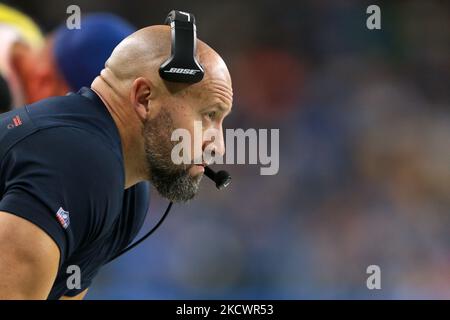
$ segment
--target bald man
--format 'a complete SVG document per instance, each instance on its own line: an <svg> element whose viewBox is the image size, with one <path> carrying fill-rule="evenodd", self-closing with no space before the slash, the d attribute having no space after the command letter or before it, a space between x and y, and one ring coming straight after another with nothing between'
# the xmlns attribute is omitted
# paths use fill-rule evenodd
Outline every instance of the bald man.
<svg viewBox="0 0 450 320"><path fill-rule="evenodd" d="M101 267L112 257L131 243L143 224L144 216L133 213L132 207L138 204L123 197L124 192L142 181L149 181L163 197L176 202L187 201L195 196L204 171L204 165L187 164L175 165L171 159L171 151L174 145L170 138L173 130L183 127L193 134L195 121L202 121L204 131L213 128L222 132L222 122L231 110L232 100L231 78L224 62L214 50L198 39L197 58L206 71L202 81L192 85L166 82L159 77L158 68L170 55L171 38L169 26L152 26L137 31L121 42L114 50L101 73L93 82L90 88L83 88L80 92L63 97L53 97L7 113L0 118L0 192L2 196L0 203L0 299L35 299L82 298ZM203 141L202 146L221 154L225 153L222 134L213 141ZM74 271L74 265L81 271L81 286L72 289L67 281Z"/></svg>

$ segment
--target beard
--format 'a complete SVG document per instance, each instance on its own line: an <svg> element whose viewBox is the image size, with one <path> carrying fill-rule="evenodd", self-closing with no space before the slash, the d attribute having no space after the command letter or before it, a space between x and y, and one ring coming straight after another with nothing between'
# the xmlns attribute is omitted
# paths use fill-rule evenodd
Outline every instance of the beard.
<svg viewBox="0 0 450 320"><path fill-rule="evenodd" d="M178 165L173 163L171 159L171 153L176 142L171 140L172 132L175 130L172 119L168 111L163 109L158 117L152 120L147 120L144 124L143 132L145 143L145 153L148 170L150 174L150 180L160 195L174 202L185 202L193 198L197 193L202 176L192 177L187 170L191 167L185 164Z"/></svg>

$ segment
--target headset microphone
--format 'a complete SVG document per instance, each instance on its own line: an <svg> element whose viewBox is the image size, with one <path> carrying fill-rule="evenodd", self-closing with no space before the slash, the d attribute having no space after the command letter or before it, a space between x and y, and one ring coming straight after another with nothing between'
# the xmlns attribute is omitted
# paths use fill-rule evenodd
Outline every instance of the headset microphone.
<svg viewBox="0 0 450 320"><path fill-rule="evenodd" d="M231 182L231 177L229 173L225 171L214 172L212 169L207 166L206 168L205 166L205 172L204 172L206 176L215 182L217 189L222 189L227 187Z"/></svg>

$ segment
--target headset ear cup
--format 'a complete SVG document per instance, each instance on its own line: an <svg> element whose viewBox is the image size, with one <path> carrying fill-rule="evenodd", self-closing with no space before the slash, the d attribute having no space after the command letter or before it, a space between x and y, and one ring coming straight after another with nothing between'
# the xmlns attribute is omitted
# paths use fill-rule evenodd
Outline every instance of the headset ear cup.
<svg viewBox="0 0 450 320"><path fill-rule="evenodd" d="M166 19L166 24L170 24L171 28L171 35L172 39L171 44L171 56L159 67L159 73L162 79L173 82L194 83L201 81L204 76L204 69L195 57L197 40L196 33L195 17L192 14L180 11L173 10L168 15Z"/></svg>

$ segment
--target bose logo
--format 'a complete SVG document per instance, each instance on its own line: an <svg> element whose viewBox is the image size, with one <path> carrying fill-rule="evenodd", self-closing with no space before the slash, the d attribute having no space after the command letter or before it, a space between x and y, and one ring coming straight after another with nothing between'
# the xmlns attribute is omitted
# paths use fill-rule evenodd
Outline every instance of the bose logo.
<svg viewBox="0 0 450 320"><path fill-rule="evenodd" d="M170 70L165 70L164 72L168 73L185 74L195 75L196 73L200 71L200 70L191 69L177 68L172 67Z"/></svg>

